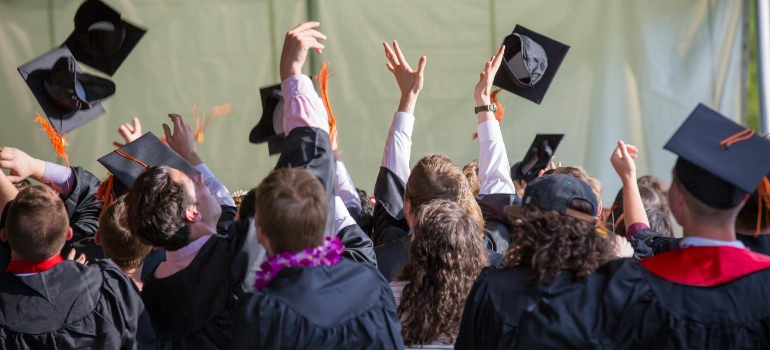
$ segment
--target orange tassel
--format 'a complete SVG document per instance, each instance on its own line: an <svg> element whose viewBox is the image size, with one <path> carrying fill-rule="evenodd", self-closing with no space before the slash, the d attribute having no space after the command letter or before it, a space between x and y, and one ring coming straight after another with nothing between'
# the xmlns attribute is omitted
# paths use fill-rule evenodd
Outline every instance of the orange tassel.
<svg viewBox="0 0 770 350"><path fill-rule="evenodd" d="M317 78L319 82L321 97L328 114L330 131L329 132L330 140L332 144L336 143L337 130L336 126L337 124L331 108L328 96L328 78L332 77L330 66L330 62L323 62Z"/></svg>
<svg viewBox="0 0 770 350"><path fill-rule="evenodd" d="M109 205L113 202L113 195L114 175L108 172L108 177L101 183L97 191L96 198L102 202L102 211Z"/></svg>
<svg viewBox="0 0 770 350"><path fill-rule="evenodd" d="M767 226L768 220L768 211L770 211L770 180L764 177L758 188L758 215L757 219L756 228L755 238L759 235L761 228L761 223L763 215L763 204L764 206L765 222Z"/></svg>
<svg viewBox="0 0 770 350"><path fill-rule="evenodd" d="M492 103L492 104L496 105L497 109L497 112L495 113L495 117L498 122L501 122L503 118L504 114L504 106L498 101L497 97L498 93L502 91L504 89L500 88L491 93L490 95L490 99ZM478 133L474 133L472 140L474 140L478 137Z"/></svg>
<svg viewBox="0 0 770 350"><path fill-rule="evenodd" d="M207 117L204 113L201 117L195 112L197 103L193 105L191 111L196 125L194 134L194 138L198 143L203 143L204 139L204 133L207 126L209 122L215 118L231 114L232 110L230 104L228 103L218 106L214 106Z"/></svg>
<svg viewBox="0 0 770 350"><path fill-rule="evenodd" d="M35 122L39 123L42 127L41 130L45 131L50 139L57 157L63 158L65 161L65 166L69 167L68 156L64 147L69 145L65 138L67 136L61 134L57 131L49 124L47 120L43 119L37 111L36 114Z"/></svg>

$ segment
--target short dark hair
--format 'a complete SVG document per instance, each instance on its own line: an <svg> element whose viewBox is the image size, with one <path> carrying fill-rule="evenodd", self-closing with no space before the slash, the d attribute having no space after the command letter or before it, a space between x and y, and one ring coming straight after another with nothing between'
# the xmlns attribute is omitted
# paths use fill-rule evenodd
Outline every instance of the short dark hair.
<svg viewBox="0 0 770 350"><path fill-rule="evenodd" d="M137 268L141 266L145 257L151 252L152 246L145 244L138 238L132 235L126 227L125 218L126 212L125 195L119 198L105 208L99 219L99 226L98 230L105 257L111 259L117 265L122 268Z"/></svg>
<svg viewBox="0 0 770 350"><path fill-rule="evenodd" d="M29 187L33 185L32 184L28 179L23 179L23 180L13 183L15 187L18 191L20 191Z"/></svg>
<svg viewBox="0 0 770 350"><path fill-rule="evenodd" d="M24 259L37 261L48 259L60 252L64 246L69 226L69 218L65 207L57 192L47 186L35 185L22 190L10 204L6 224L6 228L8 235L8 242L14 252Z"/></svg>
<svg viewBox="0 0 770 350"><path fill-rule="evenodd" d="M164 248L169 251L174 251L188 245L191 229L185 219L184 215L187 208L195 204L195 198L187 189L184 184L174 181L171 175L172 168L165 166L155 166L150 168L137 178L125 197L126 211L126 225L131 233L147 244Z"/></svg>
<svg viewBox="0 0 770 350"><path fill-rule="evenodd" d="M251 217L254 217L256 212L255 204L256 198L256 187L248 191L243 197L240 205L238 211L240 220L245 220Z"/></svg>
<svg viewBox="0 0 770 350"><path fill-rule="evenodd" d="M271 172L256 189L256 198L255 203L256 213L255 217L257 226L262 229L262 234L268 238L274 254L286 252L298 252L304 249L317 246L323 243L328 210L328 204L324 189L319 180L306 170L298 169L276 169Z"/></svg>

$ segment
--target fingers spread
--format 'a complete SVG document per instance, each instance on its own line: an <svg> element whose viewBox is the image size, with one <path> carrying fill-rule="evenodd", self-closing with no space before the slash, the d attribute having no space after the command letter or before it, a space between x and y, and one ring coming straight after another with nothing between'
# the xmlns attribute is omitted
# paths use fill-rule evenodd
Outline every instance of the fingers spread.
<svg viewBox="0 0 770 350"><path fill-rule="evenodd" d="M398 59L401 63L403 65L408 69L411 69L404 57L397 42L397 41L394 40L393 43L394 49Z"/></svg>
<svg viewBox="0 0 770 350"><path fill-rule="evenodd" d="M400 63L396 55L387 43L383 43L384 49L385 47L386 55L387 57L394 67L400 65Z"/></svg>
<svg viewBox="0 0 770 350"><path fill-rule="evenodd" d="M418 64L418 68L417 72L420 77L422 77L423 76L425 67L427 62L427 58L426 56L422 56Z"/></svg>
<svg viewBox="0 0 770 350"><path fill-rule="evenodd" d="M164 133L167 141L171 139L171 132L170 128L166 123L162 124L163 130L164 128Z"/></svg>
<svg viewBox="0 0 770 350"><path fill-rule="evenodd" d="M320 26L320 22L315 21L311 21L309 22L301 23L288 32L289 34L294 33L306 30L307 29L311 29Z"/></svg>

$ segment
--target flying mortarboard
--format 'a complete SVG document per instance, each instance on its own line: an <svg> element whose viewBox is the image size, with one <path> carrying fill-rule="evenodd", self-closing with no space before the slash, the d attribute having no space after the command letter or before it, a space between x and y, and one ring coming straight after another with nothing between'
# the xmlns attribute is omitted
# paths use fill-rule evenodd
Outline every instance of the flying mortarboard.
<svg viewBox="0 0 770 350"><path fill-rule="evenodd" d="M565 134L537 134L536 137L521 162L514 164L511 168L511 178L514 180L522 179L527 182L529 182L538 176L539 171L546 168L552 159Z"/></svg>
<svg viewBox="0 0 770 350"><path fill-rule="evenodd" d="M19 72L40 105L50 124L58 133L62 135L100 115L105 112L100 102L115 93L115 84L110 80L83 73L69 50L65 47L59 47L17 68Z"/></svg>
<svg viewBox="0 0 770 350"><path fill-rule="evenodd" d="M495 85L540 105L550 85L570 47L517 24L513 32L502 41L505 46L504 61L494 78Z"/></svg>
<svg viewBox="0 0 770 350"><path fill-rule="evenodd" d="M770 170L770 141L701 104L699 104L663 148L679 155L674 170L678 180L690 194L708 206L718 209L729 209L735 207L741 203L745 195L753 192Z"/></svg>
<svg viewBox="0 0 770 350"><path fill-rule="evenodd" d="M188 175L198 174L200 172L159 139L151 132L147 132L143 136L108 154L98 159L98 162L108 169L119 182L127 189L131 187L136 179L150 167L154 166L165 165L183 172ZM116 189L119 183L115 183Z"/></svg>
<svg viewBox="0 0 770 350"><path fill-rule="evenodd" d="M260 120L250 133L249 138L249 142L257 144L267 142L270 155L281 153L283 149L283 145L286 137L283 130L284 102L280 84L276 84L271 86L260 88L260 94L263 110Z"/></svg>
<svg viewBox="0 0 770 350"><path fill-rule="evenodd" d="M113 75L147 31L121 19L121 14L99 0L87 0L79 7L74 19L75 29L67 39L65 43L77 60L102 72L111 76Z"/></svg>

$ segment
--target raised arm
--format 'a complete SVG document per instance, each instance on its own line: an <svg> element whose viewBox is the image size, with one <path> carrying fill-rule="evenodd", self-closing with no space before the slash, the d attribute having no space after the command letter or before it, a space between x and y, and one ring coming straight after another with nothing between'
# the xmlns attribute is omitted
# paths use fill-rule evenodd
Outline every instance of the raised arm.
<svg viewBox="0 0 770 350"><path fill-rule="evenodd" d="M479 162L479 171L478 175L481 188L480 195L494 194L499 193L512 194L516 193L514 185L510 177L510 167L499 123L492 111L478 112L478 120L477 131L480 149ZM491 105L491 90L494 78L500 66L506 46L501 46L497 55L492 57L490 61L486 63L474 92L474 96L477 106Z"/></svg>
<svg viewBox="0 0 770 350"><path fill-rule="evenodd" d="M386 43L382 43L388 60L386 66L395 77L401 92L401 99L387 136L380 170L375 184L374 193L377 203L374 209L374 233L373 237L375 246L386 243L399 237L408 234L409 228L403 214L405 186L410 174L409 164L411 148L411 137L415 119L413 114L418 95L422 88L424 80L424 71L427 59L424 55L420 58L417 70L413 70L404 57L397 42L393 41L393 49Z"/></svg>
<svg viewBox="0 0 770 350"><path fill-rule="evenodd" d="M401 97L398 109L394 117L387 137L381 165L395 174L405 184L410 172L409 164L411 148L411 138L414 122L414 110L419 93L422 88L424 80L424 71L427 60L426 56L421 57L416 71L412 69L404 57L397 42L393 40L393 50L387 43L383 43L386 56L389 61L386 66L395 76L401 92Z"/></svg>
<svg viewBox="0 0 770 350"><path fill-rule="evenodd" d="M335 195L340 198L345 208L352 209L352 212L360 213L362 209L359 194L341 158L341 151L337 149L334 149L335 171Z"/></svg>
<svg viewBox="0 0 770 350"><path fill-rule="evenodd" d="M632 145L627 145L622 141L618 141L618 145L614 151L610 159L613 167L621 179L623 186L623 212L624 220L627 232L627 236L632 236L641 229L649 227L649 223L639 191L636 176L635 160L638 151L636 147ZM638 225L635 229L631 230L632 225Z"/></svg>

